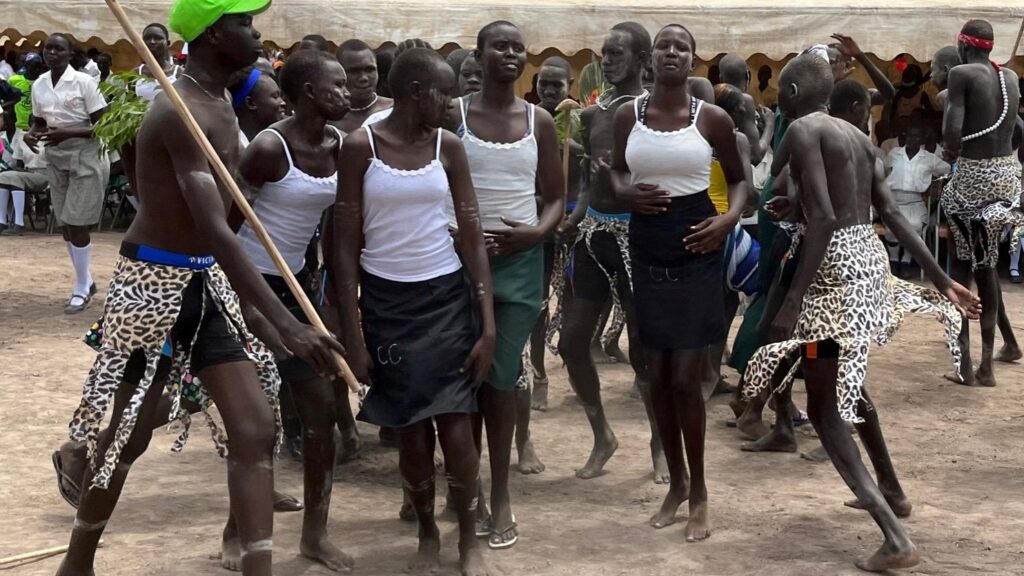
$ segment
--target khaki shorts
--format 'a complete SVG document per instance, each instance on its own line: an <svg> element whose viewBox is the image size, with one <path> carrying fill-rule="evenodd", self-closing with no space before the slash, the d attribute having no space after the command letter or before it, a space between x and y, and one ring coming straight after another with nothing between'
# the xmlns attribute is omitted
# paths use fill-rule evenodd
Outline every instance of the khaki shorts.
<svg viewBox="0 0 1024 576"><path fill-rule="evenodd" d="M53 212L59 225L86 226L97 224L101 217L105 190L109 179L109 162L106 154L102 152L99 142L85 138L75 138L56 145L48 145L45 149L45 157L48 164L47 171Z"/></svg>
<svg viewBox="0 0 1024 576"><path fill-rule="evenodd" d="M15 190L25 191L31 194L38 194L44 192L48 184L48 178L45 169L36 169L38 170L20 171L12 170L0 172L0 189Z"/></svg>

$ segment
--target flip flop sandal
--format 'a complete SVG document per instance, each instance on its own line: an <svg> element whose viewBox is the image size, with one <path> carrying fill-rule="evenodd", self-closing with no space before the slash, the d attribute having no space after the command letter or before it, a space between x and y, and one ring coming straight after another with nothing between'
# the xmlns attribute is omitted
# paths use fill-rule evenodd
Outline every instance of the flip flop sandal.
<svg viewBox="0 0 1024 576"><path fill-rule="evenodd" d="M273 510L279 512L293 512L300 511L305 507L297 499L289 495L274 491L274 495Z"/></svg>
<svg viewBox="0 0 1024 576"><path fill-rule="evenodd" d="M491 517L489 516L483 519L477 519L476 521L475 534L477 538L489 538L491 534Z"/></svg>
<svg viewBox="0 0 1024 576"><path fill-rule="evenodd" d="M77 482L64 471L60 453L59 451L54 451L51 459L55 470L57 474L58 487L58 491L61 497L73 508L77 509L80 501L81 490Z"/></svg>
<svg viewBox="0 0 1024 576"><path fill-rule="evenodd" d="M488 542L488 547L492 550L505 550L512 547L517 543L519 536L517 524L513 515L513 520L511 525L503 531L499 532L495 531L491 532Z"/></svg>

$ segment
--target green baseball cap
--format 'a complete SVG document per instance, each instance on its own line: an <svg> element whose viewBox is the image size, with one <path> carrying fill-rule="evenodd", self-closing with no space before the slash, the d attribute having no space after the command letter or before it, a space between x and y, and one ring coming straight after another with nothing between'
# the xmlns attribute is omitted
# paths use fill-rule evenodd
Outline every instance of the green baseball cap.
<svg viewBox="0 0 1024 576"><path fill-rule="evenodd" d="M168 20L169 28L176 33L182 36L186 42L191 42L223 16L230 14L258 14L270 7L271 0L176 0L171 9Z"/></svg>

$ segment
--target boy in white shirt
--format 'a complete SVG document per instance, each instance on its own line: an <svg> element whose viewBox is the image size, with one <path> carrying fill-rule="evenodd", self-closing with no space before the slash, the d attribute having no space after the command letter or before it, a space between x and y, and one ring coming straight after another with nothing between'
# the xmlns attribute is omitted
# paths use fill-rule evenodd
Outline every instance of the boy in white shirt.
<svg viewBox="0 0 1024 576"><path fill-rule="evenodd" d="M891 191L893 200L900 212L908 221L913 229L922 237L928 221L928 210L922 196L931 186L934 179L949 174L951 170L950 165L934 154L924 148L925 126L913 121L907 130L905 146L893 148L885 157L884 161L887 174L887 183ZM890 232L886 232L886 240L890 247L890 257L894 260L900 257L893 250L898 248L897 242ZM909 263L909 254L903 254L904 261Z"/></svg>

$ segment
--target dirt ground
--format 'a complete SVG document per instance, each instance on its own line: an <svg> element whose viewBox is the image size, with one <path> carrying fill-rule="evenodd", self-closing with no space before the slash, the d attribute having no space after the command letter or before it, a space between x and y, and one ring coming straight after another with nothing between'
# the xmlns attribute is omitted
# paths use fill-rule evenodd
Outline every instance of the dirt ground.
<svg viewBox="0 0 1024 576"><path fill-rule="evenodd" d="M585 482L574 477L574 470L585 462L592 440L582 409L574 399L559 361L549 358L551 411L534 414L533 439L548 470L537 476L512 475L512 495L521 530L521 541L511 551L486 553L496 574L549 576L592 575L856 575L852 560L872 553L882 538L867 514L841 506L850 493L830 464L812 464L795 454L751 455L739 452L739 433L723 425L730 413L724 397L716 397L708 406L707 462L713 530L710 541L685 544L682 522L658 532L646 525L666 491L651 480L647 427L641 402L630 397L631 373L625 365L601 365L606 408L621 446L603 476ZM938 324L928 318L910 318L893 343L874 353L868 378L896 466L915 508L906 526L925 557L915 575L1024 574L1024 409L1020 387L1024 372L1020 365L998 365L999 388L969 389L946 383L940 375L950 367ZM101 312L100 299L84 315L64 316L61 309L71 283L71 270L60 237L33 234L0 240L0 509L0 557L65 544L74 514L57 493L49 454L62 442L93 354L80 338ZM148 453L134 469L96 560L99 575L224 575L214 558L227 508L225 469L200 425L184 454L170 454L172 433L158 432ZM363 427L364 459L343 467L336 480L330 529L335 540L357 559L357 575L399 575L415 545L415 527L397 519L401 499L396 452L380 448L374 431ZM296 555L301 514L276 514L275 574L310 575L330 573ZM94 237L94 269L102 294L110 275L120 235L104 232ZM278 486L294 495L302 495L300 465L284 458L278 466ZM1005 301L1019 333L1024 333L1024 290L1007 284ZM444 518L444 573L456 574L455 523ZM54 574L60 558L52 558L8 571L21 576ZM808 430L802 430L802 450L816 446ZM797 402L803 404L802 386L798 385Z"/></svg>

